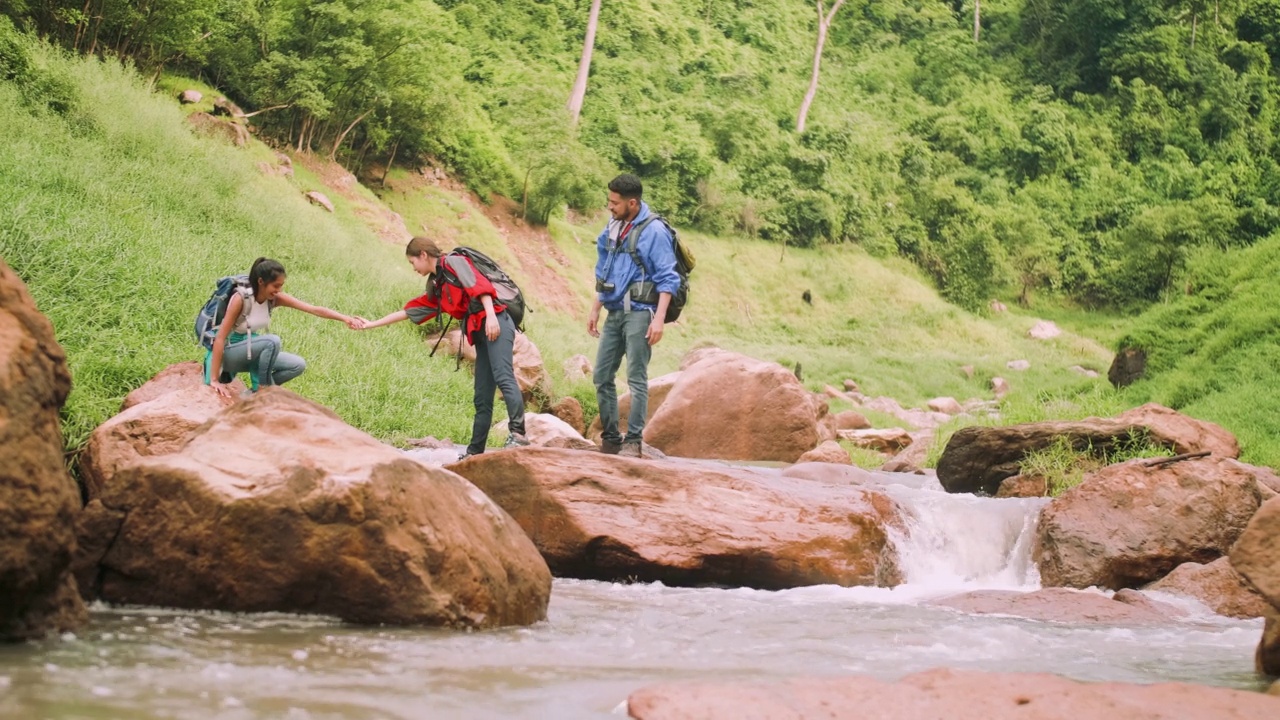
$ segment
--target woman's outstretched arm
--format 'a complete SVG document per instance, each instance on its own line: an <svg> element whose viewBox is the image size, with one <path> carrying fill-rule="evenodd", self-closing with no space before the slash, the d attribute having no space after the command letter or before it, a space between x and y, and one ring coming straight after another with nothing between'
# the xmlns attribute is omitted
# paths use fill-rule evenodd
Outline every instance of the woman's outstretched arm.
<svg viewBox="0 0 1280 720"><path fill-rule="evenodd" d="M299 310L323 318L343 322L354 329L359 329L361 324L359 319L338 312L327 307L312 305L280 291L276 296L276 302L280 305Z"/></svg>

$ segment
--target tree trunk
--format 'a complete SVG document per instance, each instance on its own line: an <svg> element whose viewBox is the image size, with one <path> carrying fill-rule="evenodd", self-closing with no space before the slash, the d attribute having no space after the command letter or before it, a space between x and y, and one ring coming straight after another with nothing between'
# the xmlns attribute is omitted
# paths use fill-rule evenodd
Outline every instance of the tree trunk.
<svg viewBox="0 0 1280 720"><path fill-rule="evenodd" d="M384 170L380 183L381 187L385 189L385 182L398 151L399 137L397 137L393 144L391 153Z"/></svg>
<svg viewBox="0 0 1280 720"><path fill-rule="evenodd" d="M585 96L593 51L595 34L597 29L601 0L592 0L584 43L577 75L567 106L574 126L578 123Z"/></svg>
<svg viewBox="0 0 1280 720"><path fill-rule="evenodd" d="M977 43L980 39L980 31L981 27L980 22L980 0L974 0L974 42Z"/></svg>
<svg viewBox="0 0 1280 720"><path fill-rule="evenodd" d="M815 97L819 82L820 67L822 54L830 25L836 13L846 0L837 0L829 13L824 14L824 10L822 0L817 0L818 24L817 36L810 83L799 110L796 127L798 133L804 133L808 113Z"/></svg>

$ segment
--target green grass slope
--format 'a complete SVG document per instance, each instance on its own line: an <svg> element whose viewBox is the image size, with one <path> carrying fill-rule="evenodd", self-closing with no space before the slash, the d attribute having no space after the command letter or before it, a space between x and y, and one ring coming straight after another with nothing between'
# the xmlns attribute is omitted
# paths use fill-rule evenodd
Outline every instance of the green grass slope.
<svg viewBox="0 0 1280 720"><path fill-rule="evenodd" d="M1119 342L1120 347L1144 348L1148 354L1148 378L1137 382L1125 394L1133 402L1152 400L1219 423L1236 433L1241 442L1243 460L1272 467L1280 464L1280 287L1280 236L1274 236L1251 248L1225 253L1206 254L1197 264L1197 281L1192 294L1148 311Z"/></svg>
<svg viewBox="0 0 1280 720"><path fill-rule="evenodd" d="M217 276L244 271L258 254L279 258L290 272L287 290L306 300L372 318L393 310L422 288L404 260L402 247L376 236L345 197L330 192L339 209L333 216L306 203L301 194L322 182L300 165L294 179L264 176L255 166L273 155L260 143L241 150L191 134L176 103L152 93L136 75L115 65L65 57L42 48L24 45L30 64L23 75L0 83L0 254L26 281L68 352L76 387L64 412L67 442L76 447L94 427L117 411L122 396L170 363L200 358L189 325ZM1071 334L1045 343L1024 336L1034 319L1011 312L989 320L949 305L905 262L876 260L855 249L787 250L760 241L689 233L687 240L699 257L691 303L681 324L671 327L654 360L654 374L673 370L684 350L706 342L803 368L805 380L814 390L852 376L871 394L887 394L914 404L936 395L988 396L987 378L1003 374L1031 406L1044 397L1096 393L1099 385L1066 369L1073 363L1102 368L1109 354L1096 342ZM272 323L290 350L308 359L309 371L290 387L333 408L350 423L391 441L428 434L464 439L470 425L470 377L446 357L428 358L419 333L405 325L364 333L286 309ZM596 237L603 217L553 223L545 252L526 253L481 214L468 211L471 199L445 187L417 186L395 193L397 173L382 198L413 227L489 250L508 264L531 296L530 337L539 345L560 394L574 394L593 407L590 383L565 384L559 370L564 359L581 352L593 358L595 342L584 331ZM543 281L528 263L541 263L559 279L561 311L539 306ZM1032 361L1032 370L1015 374L1003 366L1017 357ZM65 102L47 103L49 87L57 88ZM369 190L354 188L360 202L375 202ZM976 366L974 380L960 373L961 365ZM811 306L800 298L806 288L814 295Z"/></svg>

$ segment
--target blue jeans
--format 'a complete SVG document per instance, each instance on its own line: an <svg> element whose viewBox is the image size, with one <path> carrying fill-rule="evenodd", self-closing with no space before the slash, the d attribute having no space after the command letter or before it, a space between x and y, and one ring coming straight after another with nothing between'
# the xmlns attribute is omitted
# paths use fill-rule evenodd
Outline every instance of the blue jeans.
<svg viewBox="0 0 1280 720"><path fill-rule="evenodd" d="M472 455L484 452L493 416L495 389L500 391L507 409L510 433L521 435L525 433L523 398L514 372L513 361L513 352L516 329L514 323L505 311L497 314L500 330L499 338L490 342L482 329L474 333L476 354L473 403L476 411L473 423L472 437L467 449Z"/></svg>
<svg viewBox="0 0 1280 720"><path fill-rule="evenodd" d="M254 335L252 339L252 358L249 358L249 342L246 338L234 343L229 339L224 349L221 374L228 382L237 375L243 372L251 373L251 387L256 390L258 386L282 385L305 372L306 362L300 356L282 351L281 339L275 334L266 335Z"/></svg>
<svg viewBox="0 0 1280 720"><path fill-rule="evenodd" d="M610 310L600 331L601 335L593 378L596 389L599 412L602 428L602 439L615 444L640 442L647 419L648 386L647 368L651 355L651 348L645 336L653 315L651 310L635 309L629 313L619 310ZM624 356L627 361L627 379L631 397L626 436L622 436L619 430L617 394L614 381Z"/></svg>

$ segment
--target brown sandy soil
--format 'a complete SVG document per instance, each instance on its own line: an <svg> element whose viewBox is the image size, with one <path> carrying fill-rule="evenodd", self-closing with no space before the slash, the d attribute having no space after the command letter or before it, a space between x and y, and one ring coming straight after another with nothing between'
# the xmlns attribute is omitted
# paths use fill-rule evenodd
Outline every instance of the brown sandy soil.
<svg viewBox="0 0 1280 720"><path fill-rule="evenodd" d="M441 186L467 202L473 212L481 214L491 222L519 263L518 276L523 291L535 311L543 309L570 313L585 320L586 310L583 298L569 284L578 280L564 277L574 273L569 259L558 247L545 228L528 224L521 217L521 205L517 202L495 194L488 205L459 183L437 171L426 175L420 173L388 183L387 188L408 193L429 185ZM456 236L445 228L437 230L443 239L456 242ZM381 169L370 174L374 177L381 177ZM581 282L589 282L591 278L582 278Z"/></svg>
<svg viewBox="0 0 1280 720"><path fill-rule="evenodd" d="M355 215L363 220L376 235L385 241L397 245L404 245L413 234L407 229L402 217L380 203L370 199L357 190L358 182L355 176L338 164L311 153L297 153L290 151L289 155L293 160L320 178L326 190L337 194L350 204Z"/></svg>

